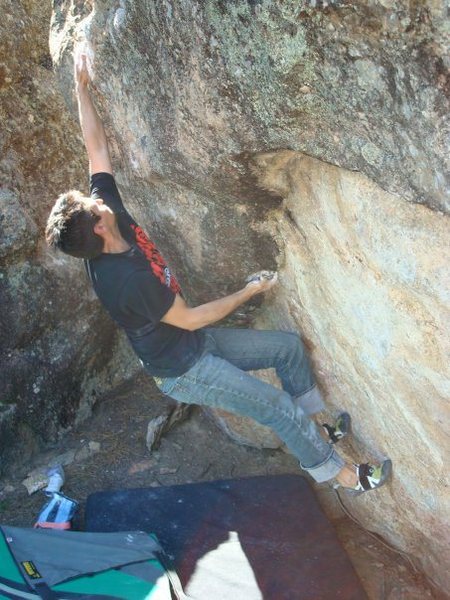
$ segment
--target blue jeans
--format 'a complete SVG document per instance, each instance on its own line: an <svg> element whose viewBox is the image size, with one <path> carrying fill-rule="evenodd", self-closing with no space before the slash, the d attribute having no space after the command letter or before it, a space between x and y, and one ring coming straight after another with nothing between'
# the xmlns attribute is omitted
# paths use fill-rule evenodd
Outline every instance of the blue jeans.
<svg viewBox="0 0 450 600"><path fill-rule="evenodd" d="M154 378L156 383L162 392L181 402L205 405L250 417L273 430L299 460L301 466L319 483L335 477L346 463L322 437L317 426L308 416L324 408L323 400L314 380L309 360L301 340L297 334L278 331L263 331L247 329L207 328L204 353L193 367L179 377ZM283 386L281 390L250 375L245 371L274 368Z"/></svg>

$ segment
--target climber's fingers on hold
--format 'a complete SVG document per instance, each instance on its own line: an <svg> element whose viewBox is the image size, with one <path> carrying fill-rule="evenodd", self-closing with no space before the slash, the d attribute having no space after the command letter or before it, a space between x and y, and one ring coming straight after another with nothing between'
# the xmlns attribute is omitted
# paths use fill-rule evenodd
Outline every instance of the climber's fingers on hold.
<svg viewBox="0 0 450 600"><path fill-rule="evenodd" d="M87 60L88 60L86 52L85 52L78 48L75 48L74 53L74 71L75 79L77 83L86 85L90 82L90 78Z"/></svg>

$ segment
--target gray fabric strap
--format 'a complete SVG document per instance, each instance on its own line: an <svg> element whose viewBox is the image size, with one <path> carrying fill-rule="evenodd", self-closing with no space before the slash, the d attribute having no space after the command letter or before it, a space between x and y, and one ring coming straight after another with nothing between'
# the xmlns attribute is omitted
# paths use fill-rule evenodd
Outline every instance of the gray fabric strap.
<svg viewBox="0 0 450 600"><path fill-rule="evenodd" d="M9 580L4 580L3 577L0 581L0 597L4 597L13 600L38 600L38 595L30 590L31 591L27 591L20 589L10 584L15 582L9 582Z"/></svg>
<svg viewBox="0 0 450 600"><path fill-rule="evenodd" d="M59 596L49 587L45 581L41 580L39 583L35 584L34 589L39 596L43 600L58 600Z"/></svg>

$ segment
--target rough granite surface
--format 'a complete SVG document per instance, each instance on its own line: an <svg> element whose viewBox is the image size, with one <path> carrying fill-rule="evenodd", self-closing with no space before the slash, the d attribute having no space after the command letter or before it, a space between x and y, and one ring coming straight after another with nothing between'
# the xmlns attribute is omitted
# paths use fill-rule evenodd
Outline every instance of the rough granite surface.
<svg viewBox="0 0 450 600"><path fill-rule="evenodd" d="M449 17L444 1L408 2L385 0L367 3L248 0L160 0L54 0L50 47L63 95L74 110L71 54L75 38L88 41L96 99L113 143L118 182L131 213L146 226L170 262L190 301L197 304L236 289L250 271L279 268L281 285L262 303L255 324L301 331L311 351L319 383L332 410L346 408L354 418L352 456L356 459L391 457L395 465L392 484L350 502L361 521L407 554L443 590L448 589L448 426L449 188ZM64 162L65 147L79 148L59 100L42 113L45 123L58 116L58 141L52 138L39 144L34 111L19 109L38 72L45 74L40 51L33 59L12 62L20 76L1 68L2 101L14 76L22 92L10 99L11 113L29 120L24 146L34 159L18 166L18 138L1 164L2 171L15 175L2 194L17 220L16 228L6 228L7 242L0 245L9 273L5 305L12 314L5 337L30 393L37 371L31 353L45 344L67 350L54 373L66 373L106 357L100 352L93 358L82 330L68 326L69 315L89 308L79 286L78 267L71 266L74 305L61 299L68 282L61 279L53 259L46 258L36 237L45 211L32 200L44 189L59 193L62 174L53 167ZM58 326L48 333L42 292L33 297L29 328L15 313L23 284L38 285L45 279L58 294ZM11 42L39 25L31 16L33 3L24 1L10 24L3 24L12 57L20 45ZM80 185L81 167L70 161L63 185ZM40 89L46 107L55 81L48 71L48 84ZM98 341L110 348L110 328L99 326ZM36 173L52 173L44 188L33 188ZM4 410L5 419L14 418L15 391ZM242 309L239 319L249 322L253 312ZM77 319L89 332L93 321Z"/></svg>
<svg viewBox="0 0 450 600"><path fill-rule="evenodd" d="M255 156L255 163L261 174L260 184L285 193L284 219L277 210L273 216L273 232L286 243L280 266L280 288L267 302L257 324L260 328L300 329L312 351L317 377L331 407L350 411L353 419L350 458L362 459L391 457L394 465L393 481L385 490L354 499L349 495L346 500L355 515L370 528L375 522L377 531L403 550L419 560L424 570L437 580L445 581L450 531L447 517L450 507L445 457L448 453L448 401L450 393L449 276L450 255L448 221L421 204L410 204L403 198L384 191L365 175L354 173L295 152L286 151Z"/></svg>
<svg viewBox="0 0 450 600"><path fill-rule="evenodd" d="M51 11L50 3L0 0L0 120L2 124L0 135L0 321L0 473L13 461L26 461L43 444L52 443L76 421L86 417L95 399L124 377L132 357L126 352L127 362L119 365L118 339L116 329L105 315L90 292L81 262L47 251L44 240L44 227L51 206L58 195L71 187L87 189L87 162L77 122L68 111L58 87L48 47L48 34Z"/></svg>
<svg viewBox="0 0 450 600"><path fill-rule="evenodd" d="M66 98L71 102L71 51L74 39L86 39L99 106L114 139L119 181L125 200L138 219L145 224L173 266L192 303L206 300L236 289L248 273L260 268L280 270L280 286L263 304L256 322L258 327L278 327L301 331L311 350L319 382L333 410L346 408L354 418L354 458L390 456L394 463L394 481L382 491L351 503L362 522L408 553L441 588L448 587L448 570L442 564L448 550L448 491L445 466L448 388L448 278L449 139L448 16L444 2L372 2L364 6L347 2L315 3L234 0L196 2L188 0L92 2L55 1L50 46ZM226 426L251 441L251 427L231 417ZM242 321L252 316L243 310ZM256 445L262 445L259 428Z"/></svg>

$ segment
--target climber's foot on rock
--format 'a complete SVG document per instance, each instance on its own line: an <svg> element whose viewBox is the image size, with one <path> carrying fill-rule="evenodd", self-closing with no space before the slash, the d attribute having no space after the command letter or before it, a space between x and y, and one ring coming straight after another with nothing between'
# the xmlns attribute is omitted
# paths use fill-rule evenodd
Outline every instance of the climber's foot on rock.
<svg viewBox="0 0 450 600"><path fill-rule="evenodd" d="M337 478L337 483L335 487L342 487L353 493L359 494L379 488L388 480L392 472L392 463L390 459L386 459L381 464L370 464L366 463L353 465L353 467L345 466L339 474Z"/></svg>
<svg viewBox="0 0 450 600"><path fill-rule="evenodd" d="M326 434L327 441L331 444L335 444L349 434L351 427L351 417L347 412L343 412L337 418L333 426L323 422L322 426Z"/></svg>

